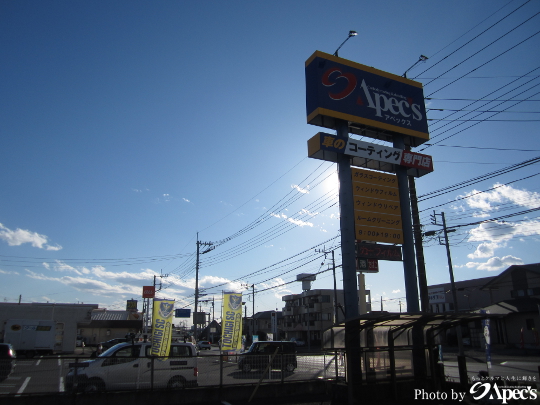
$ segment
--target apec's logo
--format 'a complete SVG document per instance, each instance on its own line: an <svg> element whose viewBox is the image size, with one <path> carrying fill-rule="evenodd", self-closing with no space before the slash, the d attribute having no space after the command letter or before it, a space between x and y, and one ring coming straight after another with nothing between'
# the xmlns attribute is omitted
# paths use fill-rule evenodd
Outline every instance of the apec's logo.
<svg viewBox="0 0 540 405"><path fill-rule="evenodd" d="M322 76L321 81L324 86L329 88L328 95L331 100L340 101L345 99L352 95L357 87L361 88L355 102L358 106L370 108L374 110L374 116L395 123L407 126L411 125L411 120L420 121L424 118L421 105L414 102L413 98L369 85L363 77L359 87L357 77L352 73L344 72L338 67L331 67Z"/></svg>
<svg viewBox="0 0 540 405"><path fill-rule="evenodd" d="M502 404L507 404L508 400L537 400L537 390L530 386L522 387L500 387L495 383L492 384L487 382L485 383L477 382L470 387L470 392L475 400L480 400L484 398L491 400L497 400L502 401Z"/></svg>

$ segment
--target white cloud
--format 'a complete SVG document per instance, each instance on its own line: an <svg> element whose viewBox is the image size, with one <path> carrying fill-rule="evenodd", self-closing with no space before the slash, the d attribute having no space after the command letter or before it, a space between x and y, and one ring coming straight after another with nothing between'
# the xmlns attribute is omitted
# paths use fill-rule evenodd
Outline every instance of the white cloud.
<svg viewBox="0 0 540 405"><path fill-rule="evenodd" d="M287 220L292 223L298 226L302 227L306 226L313 227L313 223L304 221L298 220L292 218L288 218Z"/></svg>
<svg viewBox="0 0 540 405"><path fill-rule="evenodd" d="M145 269L137 273L129 272L114 272L108 271L102 266L96 266L91 268L90 272L97 277L101 279L113 280L114 281L126 284L130 284L141 285L140 281L148 281L152 280L155 275L159 275L159 273L149 269Z"/></svg>
<svg viewBox="0 0 540 405"><path fill-rule="evenodd" d="M522 259L512 256L508 255L501 258L497 257L491 257L488 261L484 263L473 262L469 262L465 265L469 268L476 268L477 270L494 271L501 270L506 268L512 265L522 265L523 263Z"/></svg>
<svg viewBox="0 0 540 405"><path fill-rule="evenodd" d="M270 213L270 215L276 218L284 219L288 221L289 222L301 227L307 226L312 227L314 226L313 223L296 219L289 217L288 216L284 214L280 214Z"/></svg>
<svg viewBox="0 0 540 405"><path fill-rule="evenodd" d="M302 188L298 185L291 185L291 188L295 189L301 193L302 193L304 194L309 193L309 186L306 187L308 188Z"/></svg>
<svg viewBox="0 0 540 405"><path fill-rule="evenodd" d="M489 241L493 244L501 244L506 241L510 240L514 237L540 235L540 220L535 219L533 220L525 220L518 223L507 223L503 221L494 221L484 222L480 224L475 228L470 231L469 242L480 242Z"/></svg>
<svg viewBox="0 0 540 405"><path fill-rule="evenodd" d="M15 271L9 271L1 270L0 268L0 274L5 274L7 275L11 274L15 275L19 275L19 273Z"/></svg>
<svg viewBox="0 0 540 405"><path fill-rule="evenodd" d="M282 278L278 277L276 278L260 284L256 287L264 289L268 288L272 288L272 292L274 293L274 297L278 298L280 301L282 296L287 295L293 294L292 290L290 289L289 284L285 284L285 282Z"/></svg>
<svg viewBox="0 0 540 405"><path fill-rule="evenodd" d="M60 245L52 246L48 244L48 237L28 230L23 230L19 228L12 230L6 227L0 223L0 238L6 241L9 246L19 246L25 243L29 243L33 246L41 249L52 250L61 250L62 248Z"/></svg>
<svg viewBox="0 0 540 405"><path fill-rule="evenodd" d="M506 246L505 245L505 244L500 245L502 244L491 242L484 242L477 246L476 250L473 254L468 254L467 257L471 259L482 258L492 257L494 255L495 249Z"/></svg>
<svg viewBox="0 0 540 405"><path fill-rule="evenodd" d="M399 293L402 291L399 289L394 290L391 292L394 294Z"/></svg>
<svg viewBox="0 0 540 405"><path fill-rule="evenodd" d="M479 216L483 216L486 212L497 211L501 203L510 203L529 209L538 207L540 204L540 193L534 192L530 192L526 190L520 190L500 183L496 183L493 190L480 193L476 190L459 197L470 196L466 201L470 208L480 210Z"/></svg>
<svg viewBox="0 0 540 405"><path fill-rule="evenodd" d="M27 269L28 277L38 280L58 282L65 285L80 291L85 291L97 295L107 295L114 294L131 295L135 296L141 293L141 288L138 286L132 286L120 284L116 285L112 285L103 281L82 277L73 277L69 276L55 277L46 276L46 275L33 272Z"/></svg>

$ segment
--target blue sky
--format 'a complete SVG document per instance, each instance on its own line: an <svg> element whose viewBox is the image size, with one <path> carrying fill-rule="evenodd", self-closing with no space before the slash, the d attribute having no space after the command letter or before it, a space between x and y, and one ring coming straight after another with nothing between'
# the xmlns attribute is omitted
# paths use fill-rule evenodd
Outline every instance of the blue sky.
<svg viewBox="0 0 540 405"><path fill-rule="evenodd" d="M539 127L540 69L539 1L460 1L434 2L419 0L374 2L324 1L270 2L104 1L82 2L3 1L0 5L0 170L0 299L12 302L70 302L96 303L111 309L124 309L126 299L140 299L141 287L152 283L154 275L164 275L159 296L177 299L177 307L192 307L197 231L201 241L214 243L215 249L201 256L200 280L206 299L221 298L221 291L254 284L256 311L282 308L281 295L302 292L295 274L325 271L329 262L314 251L338 247L339 217L335 165L307 158L306 141L322 129L306 124L304 62L316 50L333 53L352 29L359 33L342 47L339 56L401 76L423 54L430 58L414 67L407 75L423 83L433 146L415 149L433 156L435 172L416 181L419 196L540 156ZM500 221L462 227L451 236L455 279L460 280L495 275L512 264L539 263L537 251L540 228L535 210ZM444 211L449 226L471 223L540 207L537 163L428 199L420 199L421 218L428 231L432 210ZM385 309L396 310L405 299L402 264L381 261L379 274L365 276L374 301L384 299ZM444 247L427 239L425 250L429 285L449 281ZM320 272L313 288L332 288L331 272ZM456 110L504 111L483 122L491 113L464 113ZM473 103L480 98L527 101ZM253 297L247 296L249 316ZM464 199L473 192L489 190Z"/></svg>

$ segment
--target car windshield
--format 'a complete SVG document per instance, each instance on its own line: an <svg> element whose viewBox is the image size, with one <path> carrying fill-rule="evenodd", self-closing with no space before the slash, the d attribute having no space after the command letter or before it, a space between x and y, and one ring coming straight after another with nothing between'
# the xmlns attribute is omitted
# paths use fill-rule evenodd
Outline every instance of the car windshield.
<svg viewBox="0 0 540 405"><path fill-rule="evenodd" d="M112 356L112 354L118 350L118 349L117 345L114 345L108 349L98 356L99 357L108 357Z"/></svg>

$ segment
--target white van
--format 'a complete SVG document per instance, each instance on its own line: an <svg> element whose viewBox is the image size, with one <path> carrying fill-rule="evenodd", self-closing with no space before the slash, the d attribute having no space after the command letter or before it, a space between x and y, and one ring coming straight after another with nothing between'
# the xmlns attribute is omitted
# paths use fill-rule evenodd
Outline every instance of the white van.
<svg viewBox="0 0 540 405"><path fill-rule="evenodd" d="M87 392L107 390L129 390L158 388L165 388L174 389L197 386L197 352L195 346L191 343L172 343L168 358L159 358L150 356L151 342L138 342L136 343L121 343L112 347L96 358L91 360L77 363L70 363L71 367L65 379L65 391L83 391Z"/></svg>

